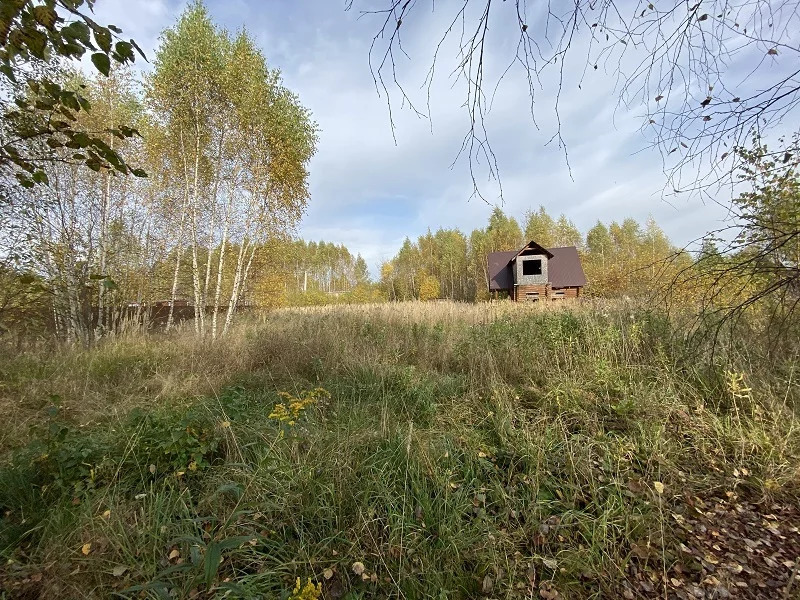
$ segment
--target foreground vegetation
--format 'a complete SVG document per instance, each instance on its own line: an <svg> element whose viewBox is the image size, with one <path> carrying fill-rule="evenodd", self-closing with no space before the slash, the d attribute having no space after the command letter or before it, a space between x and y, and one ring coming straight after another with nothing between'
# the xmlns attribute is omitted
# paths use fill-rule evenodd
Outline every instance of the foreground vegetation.
<svg viewBox="0 0 800 600"><path fill-rule="evenodd" d="M116 339L89 350L6 350L0 363L0 402L7 422L1 433L0 504L1 598L190 598L221 597L254 598L375 598L794 597L798 590L800 441L796 349L786 348L768 360L757 337L743 334L712 354L689 345L662 314L626 305L555 307L410 303L274 311L209 346L188 333Z"/></svg>

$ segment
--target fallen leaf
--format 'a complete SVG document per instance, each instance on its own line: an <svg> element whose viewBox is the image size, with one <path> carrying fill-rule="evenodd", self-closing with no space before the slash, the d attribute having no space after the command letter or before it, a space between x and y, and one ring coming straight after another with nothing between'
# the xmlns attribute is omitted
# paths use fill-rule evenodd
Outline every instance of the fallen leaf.
<svg viewBox="0 0 800 600"><path fill-rule="evenodd" d="M180 558L180 553L178 549L172 549L168 556L168 560L173 560L179 558Z"/></svg>
<svg viewBox="0 0 800 600"><path fill-rule="evenodd" d="M91 543L87 543L82 546L81 551L83 555L88 555L91 551L92 544Z"/></svg>
<svg viewBox="0 0 800 600"><path fill-rule="evenodd" d="M484 578L482 584L482 592L485 594L489 594L493 590L494 582L491 576L487 574Z"/></svg>
<svg viewBox="0 0 800 600"><path fill-rule="evenodd" d="M102 517L106 519L110 518L111 514L111 512L110 510L106 510L102 515Z"/></svg>
<svg viewBox="0 0 800 600"><path fill-rule="evenodd" d="M127 567L123 565L120 565L113 568L112 573L115 578L116 577L120 577L127 571Z"/></svg>
<svg viewBox="0 0 800 600"><path fill-rule="evenodd" d="M352 569L355 574L357 575L361 575L365 572L365 567L363 563L361 562L354 562L352 565Z"/></svg>
<svg viewBox="0 0 800 600"><path fill-rule="evenodd" d="M663 494L665 490L665 487L663 483L659 481L655 481L654 480L653 485L655 489L658 494Z"/></svg>
<svg viewBox="0 0 800 600"><path fill-rule="evenodd" d="M543 563L548 569L555 570L557 569L557 561L553 559L548 559L546 558L542 560Z"/></svg>
<svg viewBox="0 0 800 600"><path fill-rule="evenodd" d="M323 571L323 575L324 579L328 580L332 578L334 574L334 573L332 569L328 568Z"/></svg>

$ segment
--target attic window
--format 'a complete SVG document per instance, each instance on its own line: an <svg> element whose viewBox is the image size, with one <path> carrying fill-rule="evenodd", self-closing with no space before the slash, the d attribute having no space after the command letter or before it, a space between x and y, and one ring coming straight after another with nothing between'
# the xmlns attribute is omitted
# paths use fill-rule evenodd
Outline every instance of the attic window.
<svg viewBox="0 0 800 600"><path fill-rule="evenodd" d="M523 260L522 268L523 272L523 276L538 275L542 274L542 259Z"/></svg>

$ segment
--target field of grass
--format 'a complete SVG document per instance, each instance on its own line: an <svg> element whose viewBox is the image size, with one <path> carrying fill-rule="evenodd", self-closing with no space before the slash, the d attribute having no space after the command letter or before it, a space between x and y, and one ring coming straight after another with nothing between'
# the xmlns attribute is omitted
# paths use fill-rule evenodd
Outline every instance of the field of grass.
<svg viewBox="0 0 800 600"><path fill-rule="evenodd" d="M743 335L713 353L688 343L660 312L621 304L542 308L495 304L411 303L276 311L238 327L231 336L213 345L198 342L188 333L120 338L90 350L59 348L3 349L0 355L0 407L6 423L0 431L0 598L544 598L797 598L800 590L800 432L797 348L768 356L754 336Z"/></svg>

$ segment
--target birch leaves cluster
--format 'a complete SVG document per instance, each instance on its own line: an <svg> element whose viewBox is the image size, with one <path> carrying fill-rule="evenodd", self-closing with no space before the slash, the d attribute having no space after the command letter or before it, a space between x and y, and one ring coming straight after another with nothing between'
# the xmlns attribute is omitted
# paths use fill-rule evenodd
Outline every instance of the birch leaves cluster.
<svg viewBox="0 0 800 600"><path fill-rule="evenodd" d="M107 168L96 172L59 160L47 166L48 187L13 192L2 238L8 246L15 239L15 248L4 248L4 256L13 256L16 270L24 271L42 293L60 336L87 344L128 324L144 322L143 315L159 302L169 310L167 328L176 323L175 306L184 301L194 307L193 326L200 337L217 338L229 328L235 308L248 303L248 282L257 253L269 240L284 238L301 218L308 200L307 167L317 141L316 126L295 95L282 85L279 71L271 68L251 37L243 31L234 36L214 25L203 5L195 2L163 36L149 73L139 80L123 70L87 82L73 74L62 74L69 85L83 85L92 102L92 112L83 115L99 132L123 123L137 127L142 137L118 139L109 134L108 144L149 175L146 179L118 176Z"/></svg>

